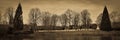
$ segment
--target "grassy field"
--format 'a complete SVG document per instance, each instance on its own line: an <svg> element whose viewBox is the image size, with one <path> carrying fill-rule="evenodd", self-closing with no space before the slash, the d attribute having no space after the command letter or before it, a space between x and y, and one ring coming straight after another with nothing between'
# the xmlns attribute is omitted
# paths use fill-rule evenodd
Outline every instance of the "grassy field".
<svg viewBox="0 0 120 40"><path fill-rule="evenodd" d="M61 31L55 30L48 31L44 30L45 31L40 31L35 33L35 40L120 40L120 32L118 31L108 31L110 32L96 30L88 30L90 31L86 30L76 30L78 31L70 30L72 31L68 30L70 31L59 30Z"/></svg>
<svg viewBox="0 0 120 40"><path fill-rule="evenodd" d="M120 40L120 31L112 31L106 32L108 31L93 30L48 30L50 31L46 30L40 30L38 31L34 32L36 33L30 34L24 34L14 35L7 37L5 37L1 39L0 40Z"/></svg>

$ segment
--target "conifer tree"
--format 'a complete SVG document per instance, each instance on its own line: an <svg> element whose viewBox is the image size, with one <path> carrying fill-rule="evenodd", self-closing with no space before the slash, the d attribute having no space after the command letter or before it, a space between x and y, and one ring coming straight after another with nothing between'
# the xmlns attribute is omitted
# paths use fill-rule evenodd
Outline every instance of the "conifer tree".
<svg viewBox="0 0 120 40"><path fill-rule="evenodd" d="M111 21L110 20L108 11L106 5L103 12L101 23L100 26L100 30L105 31L111 31L112 30L111 25Z"/></svg>

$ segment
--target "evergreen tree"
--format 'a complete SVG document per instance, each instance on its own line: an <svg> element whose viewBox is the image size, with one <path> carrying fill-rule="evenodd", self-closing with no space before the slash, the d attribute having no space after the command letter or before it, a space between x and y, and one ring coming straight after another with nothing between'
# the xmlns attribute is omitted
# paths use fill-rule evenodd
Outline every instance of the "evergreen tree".
<svg viewBox="0 0 120 40"><path fill-rule="evenodd" d="M22 8L20 3L19 3L18 7L17 7L15 16L14 17L14 26L16 30L22 30L23 28L23 21L22 12Z"/></svg>
<svg viewBox="0 0 120 40"><path fill-rule="evenodd" d="M103 12L101 23L100 26L100 30L107 31L111 31L112 27L111 29L111 22L109 16L109 15L106 5Z"/></svg>

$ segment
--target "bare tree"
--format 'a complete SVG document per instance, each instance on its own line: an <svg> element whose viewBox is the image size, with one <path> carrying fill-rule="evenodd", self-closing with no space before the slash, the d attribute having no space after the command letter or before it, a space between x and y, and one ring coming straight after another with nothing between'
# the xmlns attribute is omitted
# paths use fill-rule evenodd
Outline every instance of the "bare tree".
<svg viewBox="0 0 120 40"><path fill-rule="evenodd" d="M52 26L56 26L56 25L58 21L58 15L54 14L53 14L51 18L51 24Z"/></svg>
<svg viewBox="0 0 120 40"><path fill-rule="evenodd" d="M90 12L89 14L88 10L83 10L81 13L81 20L84 26L83 28L89 28L92 21L90 17Z"/></svg>
<svg viewBox="0 0 120 40"><path fill-rule="evenodd" d="M46 27L50 26L50 20L51 14L48 12L44 12L42 15L42 20L41 18L42 22L42 25Z"/></svg>
<svg viewBox="0 0 120 40"><path fill-rule="evenodd" d="M73 14L74 14L72 10L68 9L65 13L65 14L67 17L67 22L69 26L72 25Z"/></svg>
<svg viewBox="0 0 120 40"><path fill-rule="evenodd" d="M6 9L6 14L4 14L8 17L9 23L9 24L13 25L13 22L14 18L13 20L14 16L13 18L14 11L12 7L10 7Z"/></svg>
<svg viewBox="0 0 120 40"><path fill-rule="evenodd" d="M80 21L80 14L76 13L74 16L73 22L74 28L79 28L78 25L79 27Z"/></svg>
<svg viewBox="0 0 120 40"><path fill-rule="evenodd" d="M30 10L29 17L30 24L32 24L32 28L35 29L36 25L37 26L39 18L40 18L41 13L39 9L40 8L33 8Z"/></svg>
<svg viewBox="0 0 120 40"><path fill-rule="evenodd" d="M67 19L68 21L67 16L66 14L62 14L60 18L60 22L62 26L66 28L67 26L67 21L68 23Z"/></svg>

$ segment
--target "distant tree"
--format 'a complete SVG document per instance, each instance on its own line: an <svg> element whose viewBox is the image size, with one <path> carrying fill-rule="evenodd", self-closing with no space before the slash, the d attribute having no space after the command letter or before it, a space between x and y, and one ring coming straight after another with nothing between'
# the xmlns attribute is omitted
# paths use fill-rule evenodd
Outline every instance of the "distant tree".
<svg viewBox="0 0 120 40"><path fill-rule="evenodd" d="M90 17L90 12L89 14L88 10L83 10L81 13L81 18L82 24L85 26L82 28L89 28L92 21Z"/></svg>
<svg viewBox="0 0 120 40"><path fill-rule="evenodd" d="M68 20L67 22L68 19L66 14L62 14L60 17L60 21L61 25L65 28L67 27L67 24Z"/></svg>
<svg viewBox="0 0 120 40"><path fill-rule="evenodd" d="M67 22L69 26L72 25L72 21L74 16L75 11L74 13L72 10L68 9L67 10L64 14L67 16Z"/></svg>
<svg viewBox="0 0 120 40"><path fill-rule="evenodd" d="M54 14L53 14L51 18L51 24L52 26L56 26L56 25L58 21L58 15Z"/></svg>
<svg viewBox="0 0 120 40"><path fill-rule="evenodd" d="M78 13L74 15L73 22L74 28L77 27L75 28L80 28L78 27L80 23L80 14Z"/></svg>
<svg viewBox="0 0 120 40"><path fill-rule="evenodd" d="M32 23L32 29L35 29L36 25L37 26L39 18L40 18L41 13L39 9L40 8L33 8L30 10L29 17L29 21L31 25Z"/></svg>
<svg viewBox="0 0 120 40"><path fill-rule="evenodd" d="M6 9L6 14L4 14L8 17L9 23L10 24L14 25L13 24L14 16L13 18L14 11L12 7L10 7Z"/></svg>
<svg viewBox="0 0 120 40"><path fill-rule="evenodd" d="M50 22L51 14L48 12L44 12L42 15L42 20L41 18L42 22L42 25L46 27L50 26Z"/></svg>

